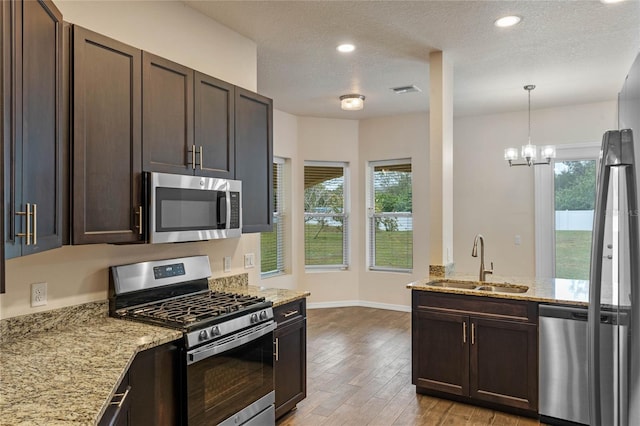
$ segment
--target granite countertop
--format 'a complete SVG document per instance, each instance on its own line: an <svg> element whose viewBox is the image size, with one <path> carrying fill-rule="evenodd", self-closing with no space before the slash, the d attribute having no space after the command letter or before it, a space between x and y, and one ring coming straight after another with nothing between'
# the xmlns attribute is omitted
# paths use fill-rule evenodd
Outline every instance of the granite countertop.
<svg viewBox="0 0 640 426"><path fill-rule="evenodd" d="M430 277L407 284L407 288L426 291L450 293L528 301L586 306L588 305L589 291L589 282L585 280L556 279L541 279L521 277L512 277L490 276L486 282L479 282L476 275L453 274L443 277ZM463 289L433 286L429 284L439 281L474 283L478 286L484 285L501 284L508 286L528 286L528 291L521 293L517 293L494 291L486 291L471 289ZM499 290L499 286L494 289Z"/></svg>
<svg viewBox="0 0 640 426"><path fill-rule="evenodd" d="M182 332L170 329L106 317L106 310L105 315L83 323L70 324L65 330L55 330L30 334L23 338L3 343L0 348L0 425L57 425L74 424L91 425L96 423L101 417L137 352L182 338Z"/></svg>
<svg viewBox="0 0 640 426"><path fill-rule="evenodd" d="M102 301L13 318L0 321L0 425L94 425L99 421L136 354L147 349L182 338L181 331L108 317L108 302ZM246 273L237 276L211 280L210 287L214 289L264 297L273 302L274 307L309 296L308 292L248 286Z"/></svg>

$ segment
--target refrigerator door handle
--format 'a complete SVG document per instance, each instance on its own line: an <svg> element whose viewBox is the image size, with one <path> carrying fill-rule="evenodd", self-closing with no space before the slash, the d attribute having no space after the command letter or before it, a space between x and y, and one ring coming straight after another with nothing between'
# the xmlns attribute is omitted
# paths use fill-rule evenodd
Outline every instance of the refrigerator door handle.
<svg viewBox="0 0 640 426"><path fill-rule="evenodd" d="M630 129L621 131L609 131L604 134L596 185L596 194L591 257L589 295L588 320L588 370L589 376L590 422L591 426L600 426L602 422L601 412L600 353L600 321L596 320L601 318L602 269L605 223L607 214L606 210L611 171L611 167L625 166L626 170L628 211L629 211L630 251L632 256L638 256L638 225L635 174L632 135ZM631 277L633 283L638 276L638 265L631 264Z"/></svg>

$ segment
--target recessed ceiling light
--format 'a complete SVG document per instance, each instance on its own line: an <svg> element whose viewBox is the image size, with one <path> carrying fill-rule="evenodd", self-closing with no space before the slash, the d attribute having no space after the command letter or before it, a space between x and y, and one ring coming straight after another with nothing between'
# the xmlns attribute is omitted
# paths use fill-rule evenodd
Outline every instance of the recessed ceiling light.
<svg viewBox="0 0 640 426"><path fill-rule="evenodd" d="M510 16L506 16L498 19L493 23L497 27L508 27L513 26L517 24L522 20L519 16L512 15Z"/></svg>
<svg viewBox="0 0 640 426"><path fill-rule="evenodd" d="M355 50L355 46L352 44L339 44L336 49L340 52L343 53L347 53L352 52Z"/></svg>
<svg viewBox="0 0 640 426"><path fill-rule="evenodd" d="M626 0L600 0L601 3L606 4L610 4L619 3Z"/></svg>

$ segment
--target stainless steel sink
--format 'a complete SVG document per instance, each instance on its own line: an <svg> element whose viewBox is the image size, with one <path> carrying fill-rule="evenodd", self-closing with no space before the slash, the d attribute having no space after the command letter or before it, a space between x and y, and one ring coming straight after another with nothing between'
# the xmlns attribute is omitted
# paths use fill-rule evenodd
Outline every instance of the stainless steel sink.
<svg viewBox="0 0 640 426"><path fill-rule="evenodd" d="M463 289L472 290L476 288L477 284L470 282L438 281L440 282L432 282L427 285L438 287L448 288Z"/></svg>
<svg viewBox="0 0 640 426"><path fill-rule="evenodd" d="M456 281L436 281L428 284L428 285L436 287L457 289L474 290L485 292L519 293L524 293L529 290L529 286L519 285L474 282Z"/></svg>

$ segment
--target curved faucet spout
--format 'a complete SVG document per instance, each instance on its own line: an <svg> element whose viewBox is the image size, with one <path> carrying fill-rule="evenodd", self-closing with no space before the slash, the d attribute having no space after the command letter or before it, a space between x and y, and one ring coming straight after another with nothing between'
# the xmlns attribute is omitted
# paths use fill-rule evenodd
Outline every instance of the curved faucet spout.
<svg viewBox="0 0 640 426"><path fill-rule="evenodd" d="M491 263L491 269L486 271L484 264L484 238L482 234L477 234L474 239L474 242L472 250L472 257L478 257L477 251L478 243L480 241L480 264L479 281L486 281L486 274L493 274L493 263Z"/></svg>

